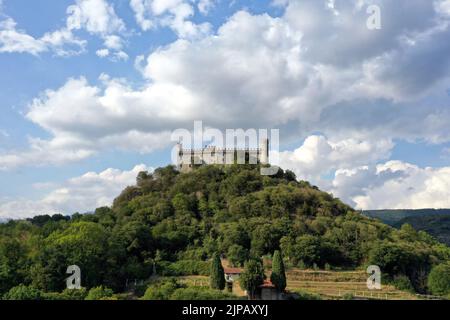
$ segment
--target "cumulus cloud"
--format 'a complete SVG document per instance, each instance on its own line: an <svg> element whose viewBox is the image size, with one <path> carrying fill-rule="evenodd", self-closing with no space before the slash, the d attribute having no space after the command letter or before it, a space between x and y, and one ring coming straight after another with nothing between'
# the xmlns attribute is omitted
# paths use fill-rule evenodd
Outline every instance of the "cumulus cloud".
<svg viewBox="0 0 450 320"><path fill-rule="evenodd" d="M286 151L279 154L280 163L281 167L290 169L294 171L301 180L309 180L315 183L324 183L322 177L342 168L352 168L367 164L372 164L382 159L389 159L391 150L394 146L393 142L389 140L367 141L363 141L352 138L339 141L330 141L326 137L314 135L305 139L303 145L293 151Z"/></svg>
<svg viewBox="0 0 450 320"><path fill-rule="evenodd" d="M197 24L189 20L195 15L195 9L192 3L196 1L178 0L131 0L130 5L135 14L135 18L142 30L147 31L159 26L171 28L180 38L196 38L201 37L209 33L211 29L210 23L203 23ZM205 0L201 0L198 4L198 8L204 15L212 6L212 1Z"/></svg>
<svg viewBox="0 0 450 320"><path fill-rule="evenodd" d="M29 163L39 155L35 149L51 154L56 146L72 151L72 158L87 157L101 150L120 148L141 152L150 152L170 142L168 132L177 128L191 128L194 120L202 119L207 126L218 128L281 128L281 139L289 143L305 141L298 149L281 153L281 161L303 177L323 184L326 188L362 206L363 200L356 201L359 189L369 188L358 183L369 178L378 162L388 160L395 140L422 141L439 144L450 141L450 111L446 84L449 79L450 56L448 0L422 1L378 1L382 10L382 30L368 30L366 26L368 0L350 1L307 0L303 1L276 1L285 8L279 17L238 11L214 32L191 21L196 9L200 11L200 2L181 0L130 0L137 22L143 30L161 27L173 28L179 39L135 60L136 67L142 74L144 81L138 88L125 80L102 77L100 84L89 83L83 78L70 79L59 88L49 90L33 101L26 113L27 118L50 134L50 139L30 141L30 150L0 154L0 167L7 168L23 159L22 164ZM112 16L111 24L92 20L90 14L81 13L90 8L80 0L70 12L69 29L83 28L103 38L104 46L96 54L111 58L123 51L124 41L116 35L124 29L111 7L97 11ZM386 183L384 179L405 179L398 176L411 173L407 170L385 170L380 174L372 175L373 190ZM346 176L354 177L351 185ZM334 178L326 180L335 171ZM429 171L419 168L418 172Z"/></svg>
<svg viewBox="0 0 450 320"><path fill-rule="evenodd" d="M35 201L24 199L0 199L0 219L15 219L26 218L41 214L49 214L56 213L71 214L77 212L91 212L99 207L111 205L114 198L127 186L134 185L137 174L142 171L152 171L153 169L141 164L128 171L124 171L110 168L98 173L94 172L90 172L78 177L73 178L66 181L60 185L55 187L41 198Z"/></svg>
<svg viewBox="0 0 450 320"><path fill-rule="evenodd" d="M66 25L69 30L78 30L83 29L92 34L101 37L104 41L105 48L100 49L96 52L99 57L103 57L110 56L112 61L127 60L128 56L123 50L123 39L117 34L122 33L127 29L122 19L118 17L112 4L109 3L105 0L76 0L75 4L72 5L67 8L67 15Z"/></svg>
<svg viewBox="0 0 450 320"><path fill-rule="evenodd" d="M424 168L398 160L382 161L389 158L393 143L389 141L380 141L370 142L351 139L342 141L332 142L321 136L309 136L301 147L291 152L280 152L280 164L283 168L293 170L299 179L307 180L323 189L332 193L347 203L359 209L396 209L409 208L413 209L428 208L448 208L450 204L450 167L433 168L429 167Z"/></svg>
<svg viewBox="0 0 450 320"><path fill-rule="evenodd" d="M59 56L65 56L84 53L87 41L78 39L74 34L77 30L85 30L91 34L104 38L106 49L117 51L112 55L119 60L125 60L129 58L122 49L123 45L123 40L116 34L125 31L125 24L116 14L113 6L105 0L76 0L75 4L69 6L67 9L66 25L60 29L45 34L40 38L36 38L28 34L23 30L17 29L17 24L12 18L8 17L0 22L0 52L9 52L28 53L34 55L38 55L44 52L53 52Z"/></svg>
<svg viewBox="0 0 450 320"><path fill-rule="evenodd" d="M278 127L292 139L305 139L314 132L321 132L335 141L353 139L361 141L392 141L396 139L423 139L435 143L450 140L446 124L450 119L448 100L428 98L438 96L439 83L447 79L443 72L449 59L448 41L443 44L442 37L450 33L432 2L420 1L412 3L404 0L402 13L388 2L383 3L384 9L397 18L394 26L386 25L388 32L377 35L365 28L366 13L364 7L336 2L334 8L339 14L334 13L321 1L304 1L302 6L296 2L288 5L284 16L275 18L265 14L253 15L245 11L238 11L212 35L193 40L180 39L151 53L145 61L141 56L136 62L147 83L136 89L123 79L107 81L101 85L92 85L82 78L69 80L60 89L50 90L31 104L27 118L48 131L57 139L61 137L87 141L109 140L111 136L126 136L131 132L154 135L177 128L190 128L194 120L202 119L208 126L220 128ZM161 15L182 2L175 1L150 1L143 6ZM347 37L352 29L363 29L361 39L367 39L375 49L361 51L360 37ZM331 35L356 43L333 42L333 48L318 49ZM414 68L414 63L427 64L437 60L438 67L430 68L430 75L424 76L424 70ZM110 48L120 49L122 44L119 38L108 37L105 41ZM310 24L293 19L296 13L311 17ZM427 14L416 24L406 16L417 15L419 11ZM426 60L430 45L438 58ZM112 55L110 51L97 51L100 56ZM97 26L91 30L106 30ZM418 118L424 123L417 127ZM421 101L420 94L428 94ZM114 30L120 30L117 22ZM434 88L430 94L430 82Z"/></svg>
<svg viewBox="0 0 450 320"><path fill-rule="evenodd" d="M125 27L124 23L116 14L112 5L105 0L76 0L75 4L68 7L67 10L68 17L67 18L67 26L69 30L85 29L87 31L93 34L98 34L104 36L106 36L117 32L124 31Z"/></svg>
<svg viewBox="0 0 450 320"><path fill-rule="evenodd" d="M0 53L12 53L16 52L21 53L29 53L33 55L38 55L44 52L53 51L56 55L63 56L78 54L84 51L86 45L86 41L78 39L67 29L63 29L48 33L39 38L34 38L33 36L29 35L23 30L17 29L17 24L13 19L9 17L0 22Z"/></svg>
<svg viewBox="0 0 450 320"><path fill-rule="evenodd" d="M381 209L390 208L394 209L409 208L415 209L424 208L448 208L450 205L450 167L434 168L421 168L415 165L399 161L390 161L374 166L367 166L358 168L351 170L337 170L333 184L334 194L348 201L361 209Z"/></svg>

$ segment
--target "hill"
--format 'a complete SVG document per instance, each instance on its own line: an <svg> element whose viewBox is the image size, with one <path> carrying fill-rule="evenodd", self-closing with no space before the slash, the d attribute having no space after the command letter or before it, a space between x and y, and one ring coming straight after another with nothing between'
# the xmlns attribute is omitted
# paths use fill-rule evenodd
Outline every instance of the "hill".
<svg viewBox="0 0 450 320"><path fill-rule="evenodd" d="M413 216L404 218L397 222L394 226L399 228L404 224L410 224L414 229L424 231L428 233L433 236L440 241L450 246L450 214L441 214L439 215L433 215Z"/></svg>
<svg viewBox="0 0 450 320"><path fill-rule="evenodd" d="M367 210L363 211L364 215L372 218L381 220L383 222L392 226L397 225L400 220L410 217L434 216L441 215L450 215L450 209L401 209L399 210Z"/></svg>
<svg viewBox="0 0 450 320"><path fill-rule="evenodd" d="M171 166L157 169L152 173L140 172L135 185L127 187L115 200L112 207L98 208L94 214L83 215L75 214L71 217L55 216L43 216L23 221L13 221L0 225L0 295L23 285L43 293L60 292L65 288L66 268L74 263L82 269L82 285L88 289L103 285L119 293L130 290L130 283L146 283L155 270L159 276L207 275L209 271L209 259L217 251L235 266L241 266L251 257L271 256L275 249L282 249L287 268L297 267L350 270L362 269L369 264L379 265L383 271L383 279L407 278L417 291L425 292L427 275L433 265L450 260L450 248L438 242L427 234L406 226L398 230L378 221L365 217L339 200L304 181L297 181L293 172L280 170L276 176L261 176L258 165L239 165L227 166L212 165L200 167L188 173L179 173Z"/></svg>

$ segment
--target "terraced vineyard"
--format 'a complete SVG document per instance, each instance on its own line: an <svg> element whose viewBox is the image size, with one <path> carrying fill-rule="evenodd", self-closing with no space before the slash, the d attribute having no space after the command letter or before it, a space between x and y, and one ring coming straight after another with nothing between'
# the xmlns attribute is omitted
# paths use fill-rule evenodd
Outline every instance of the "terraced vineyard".
<svg viewBox="0 0 450 320"><path fill-rule="evenodd" d="M367 276L365 272L361 271L347 271L343 272L329 271L313 271L293 269L287 272L287 290L292 291L298 291L317 294L324 298L333 299L340 299L347 295L351 295L357 299L372 299L395 300L410 300L417 299L416 295L403 291L398 290L392 286L387 285L383 285L381 290L369 290L366 284Z"/></svg>
<svg viewBox="0 0 450 320"><path fill-rule="evenodd" d="M287 290L293 292L301 292L320 295L324 299L343 299L345 295L350 295L357 299L397 300L406 300L431 299L427 296L420 297L414 294L396 289L395 287L388 285L383 285L381 290L369 290L366 285L367 275L364 271L319 271L307 270L291 269L287 271ZM204 276L187 276L179 278L180 282L193 286L209 287L209 278ZM240 288L239 283L235 283L233 287L233 293L238 296L245 296L244 291ZM270 277L270 271L266 276Z"/></svg>

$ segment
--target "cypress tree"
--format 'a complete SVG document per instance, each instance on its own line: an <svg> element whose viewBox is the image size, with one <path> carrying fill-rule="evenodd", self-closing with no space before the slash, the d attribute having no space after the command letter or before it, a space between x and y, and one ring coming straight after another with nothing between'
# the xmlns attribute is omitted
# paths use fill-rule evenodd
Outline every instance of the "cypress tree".
<svg viewBox="0 0 450 320"><path fill-rule="evenodd" d="M261 260L257 259L253 259L245 262L245 270L241 275L239 279L240 285L243 290L246 290L250 299L255 299L255 297L258 287L264 283L265 276L263 264Z"/></svg>
<svg viewBox="0 0 450 320"><path fill-rule="evenodd" d="M271 281L276 287L278 290L282 292L286 287L286 277L283 259L279 250L275 250L272 263L272 268Z"/></svg>
<svg viewBox="0 0 450 320"><path fill-rule="evenodd" d="M223 267L220 259L219 254L215 253L212 258L211 265L210 276L211 288L215 289L222 290L225 288L225 276Z"/></svg>

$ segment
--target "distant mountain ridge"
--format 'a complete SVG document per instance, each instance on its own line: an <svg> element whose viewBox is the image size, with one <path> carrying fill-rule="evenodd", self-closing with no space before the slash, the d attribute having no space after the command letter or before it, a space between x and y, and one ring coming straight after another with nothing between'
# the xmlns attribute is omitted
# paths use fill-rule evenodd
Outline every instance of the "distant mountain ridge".
<svg viewBox="0 0 450 320"><path fill-rule="evenodd" d="M421 209L417 210L377 210L363 211L363 215L381 220L383 222L397 228L401 228L402 225L407 224L411 225L415 230L427 232L441 242L450 245L450 209Z"/></svg>
<svg viewBox="0 0 450 320"><path fill-rule="evenodd" d="M403 219L411 217L436 216L443 215L450 215L450 209L386 209L384 210L366 210L362 211L363 215L372 218L378 219L385 223L390 225L395 226Z"/></svg>

